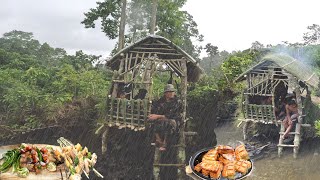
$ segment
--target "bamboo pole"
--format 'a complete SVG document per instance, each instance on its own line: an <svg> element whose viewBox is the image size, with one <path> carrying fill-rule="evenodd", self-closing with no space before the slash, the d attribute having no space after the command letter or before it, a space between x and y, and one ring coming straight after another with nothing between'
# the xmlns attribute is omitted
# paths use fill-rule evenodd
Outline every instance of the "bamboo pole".
<svg viewBox="0 0 320 180"><path fill-rule="evenodd" d="M178 156L177 163L180 164L185 164L186 157L185 150L185 137L184 133L186 114L186 108L187 104L186 100L187 96L187 71L186 60L181 62L183 73L181 77L181 97L183 109L182 116L182 123L179 135L179 144L182 145L178 147ZM184 169L178 169L178 179L180 179L182 180L186 178Z"/></svg>
<svg viewBox="0 0 320 180"><path fill-rule="evenodd" d="M128 53L126 53L126 56L124 62L125 60L124 65L124 80L126 84L127 81L127 77L128 73L127 69L128 71ZM132 53L129 54L132 56Z"/></svg>
<svg viewBox="0 0 320 180"><path fill-rule="evenodd" d="M245 118L248 118L249 116L248 110L249 106L248 107L249 101L249 95L245 95L245 104L246 114ZM245 125L243 127L243 136L244 140L247 140L247 136L248 124L250 122L245 122ZM246 77L247 83L247 88L249 91L250 85L250 73L249 76Z"/></svg>
<svg viewBox="0 0 320 180"><path fill-rule="evenodd" d="M144 118L144 126L146 126L147 118L148 114L152 113L150 112L151 110L151 103L149 105L148 102L150 102L149 100L145 99L143 100L143 104L144 110L145 110L143 120Z"/></svg>
<svg viewBox="0 0 320 180"><path fill-rule="evenodd" d="M139 100L141 99L137 100L137 117L136 117L138 120L138 127L140 127L140 115L141 109L140 111L141 105L141 100Z"/></svg>
<svg viewBox="0 0 320 180"><path fill-rule="evenodd" d="M136 100L132 99L131 102L131 129L134 129L134 116L135 104Z"/></svg>
<svg viewBox="0 0 320 180"><path fill-rule="evenodd" d="M117 107L116 120L116 126L119 126L120 124L119 120L120 106L120 100L118 97L116 103L117 101Z"/></svg>
<svg viewBox="0 0 320 180"><path fill-rule="evenodd" d="M110 115L110 122L114 121L113 120L114 108L114 98L113 97L109 97L111 98L111 102Z"/></svg>
<svg viewBox="0 0 320 180"><path fill-rule="evenodd" d="M127 123L126 121L127 107L127 99L121 99L121 101L119 102L121 102L123 107L122 108L123 123L126 127Z"/></svg>
<svg viewBox="0 0 320 180"><path fill-rule="evenodd" d="M282 146L278 146L278 157L281 157L282 156L283 148ZM279 141L279 145L283 144L283 139L284 141L283 137L284 136L280 134ZM284 132L285 130L284 125L285 124L281 123L280 132Z"/></svg>
<svg viewBox="0 0 320 180"><path fill-rule="evenodd" d="M135 79L136 81L134 82L139 82L139 79L141 75L141 69L144 64L146 61L144 57L145 55L145 53L143 53L141 60L141 62L138 69L138 73ZM141 82L143 82L142 79Z"/></svg>
<svg viewBox="0 0 320 180"><path fill-rule="evenodd" d="M105 122L109 122L111 120L107 117L110 115L109 109L110 110L109 106L110 98L111 97L107 96L106 101L106 109Z"/></svg>
<svg viewBox="0 0 320 180"><path fill-rule="evenodd" d="M131 81L134 82L135 75L135 71L137 63L139 57L139 53L136 53L136 56L133 67L132 68L132 76ZM131 66L130 69L131 71Z"/></svg>
<svg viewBox="0 0 320 180"><path fill-rule="evenodd" d="M294 92L296 93L296 97L298 109L298 123L296 123L296 127L295 132L298 134L295 134L294 141L294 145L296 145L293 150L294 152L294 158L297 158L298 150L299 152L300 142L300 137L301 125L303 122L302 116L303 114L302 106L303 106L301 99L300 88L299 84L297 79L295 79L295 88Z"/></svg>
<svg viewBox="0 0 320 180"><path fill-rule="evenodd" d="M160 180L160 166L153 166L153 172L154 180ZM161 154L159 150L159 148L155 148L154 159L154 164L160 164Z"/></svg>
<svg viewBox="0 0 320 180"><path fill-rule="evenodd" d="M102 154L105 155L107 151L107 147L108 137L109 127L106 126L106 128L102 135L102 145L101 149L102 147L101 151L102 149Z"/></svg>

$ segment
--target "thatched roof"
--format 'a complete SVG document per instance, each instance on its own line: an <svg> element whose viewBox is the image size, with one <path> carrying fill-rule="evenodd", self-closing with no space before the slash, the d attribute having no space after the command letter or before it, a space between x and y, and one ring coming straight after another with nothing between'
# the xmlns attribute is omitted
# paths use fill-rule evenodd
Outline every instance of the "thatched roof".
<svg viewBox="0 0 320 180"><path fill-rule="evenodd" d="M288 55L284 54L268 54L262 58L261 62L246 71L239 76L236 80L236 81L240 81L245 79L244 75L248 74L252 71L262 66L267 66L273 64L277 65L288 73L290 73L301 81L315 88L318 88L319 80L319 78L314 69L310 66Z"/></svg>
<svg viewBox="0 0 320 180"><path fill-rule="evenodd" d="M113 70L119 69L120 61L124 54L128 53L132 53L134 58L137 53L141 54L144 52L149 53L156 54L159 59L164 60L181 60L183 57L187 62L188 81L193 82L198 81L203 71L198 65L196 60L179 47L171 42L171 41L163 37L155 35L150 35L144 38L143 38L131 45L124 48L107 61L107 65ZM171 68L181 77L181 73L178 71L176 71L174 67Z"/></svg>

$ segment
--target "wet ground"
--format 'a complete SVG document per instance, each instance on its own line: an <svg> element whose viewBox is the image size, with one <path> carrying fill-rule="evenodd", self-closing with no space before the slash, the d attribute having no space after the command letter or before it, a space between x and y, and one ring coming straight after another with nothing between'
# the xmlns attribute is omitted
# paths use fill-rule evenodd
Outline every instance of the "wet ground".
<svg viewBox="0 0 320 180"><path fill-rule="evenodd" d="M318 150L320 150L319 141L314 141L304 142L301 147L300 152L297 159L293 159L293 152L292 148L284 149L284 155L280 158L277 157L277 151L272 151L268 156L253 162L254 168L250 176L246 180L320 180L320 155L318 155ZM242 141L242 129L237 127L231 123L226 124L222 125L215 129L218 144L229 144L237 141L238 140Z"/></svg>

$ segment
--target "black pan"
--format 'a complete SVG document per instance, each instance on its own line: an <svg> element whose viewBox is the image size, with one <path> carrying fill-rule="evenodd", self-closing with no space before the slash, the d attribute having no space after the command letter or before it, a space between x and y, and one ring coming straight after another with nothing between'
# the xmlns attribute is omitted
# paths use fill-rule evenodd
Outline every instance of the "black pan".
<svg viewBox="0 0 320 180"><path fill-rule="evenodd" d="M202 161L202 158L206 152L207 153L210 150L214 148L215 147L211 147L209 148L205 148L196 152L190 159L189 164L192 170L193 174L200 178L198 179L207 180L228 180L227 178L221 177L217 179L214 179L207 176L204 176L203 174L196 171L194 169L195 166ZM252 170L253 164L252 160L248 160L251 162L252 166L248 171L247 174L243 175L240 173L236 173L235 179L238 180L244 179L245 178L251 174Z"/></svg>

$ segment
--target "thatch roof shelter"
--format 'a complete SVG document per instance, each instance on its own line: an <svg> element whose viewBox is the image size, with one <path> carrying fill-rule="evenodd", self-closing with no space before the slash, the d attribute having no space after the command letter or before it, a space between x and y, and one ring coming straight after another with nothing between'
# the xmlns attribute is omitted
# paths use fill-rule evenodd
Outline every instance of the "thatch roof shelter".
<svg viewBox="0 0 320 180"><path fill-rule="evenodd" d="M157 60L163 62L173 70L177 75L181 76L182 74L181 66L179 62L184 59L187 63L188 82L194 82L198 81L203 71L199 66L196 60L188 54L178 46L174 44L169 40L163 37L155 35L149 35L126 47L117 53L110 59L107 61L107 65L113 70L118 70L120 65L121 59L123 59L125 54L130 54L130 58L136 58L137 63L140 63L142 59L149 59L147 58L154 59L156 55ZM134 64L132 63L129 68L133 68Z"/></svg>
<svg viewBox="0 0 320 180"><path fill-rule="evenodd" d="M198 65L196 60L179 47L166 38L155 35L150 35L130 45L121 50L107 61L107 66L111 68L114 73L112 79L112 83L107 100L106 122L110 127L115 126L121 128L128 128L134 130L143 130L145 129L147 117L150 112L151 104L153 100L153 78L156 72L169 72L171 77L168 81L169 83L172 79L172 74L176 75L179 79L175 84L180 93L179 96L182 102L184 108L183 119L185 118L186 106L187 82L194 82L198 81L203 71ZM124 96L120 94L126 94Z"/></svg>
<svg viewBox="0 0 320 180"><path fill-rule="evenodd" d="M302 82L314 88L318 88L319 82L319 77L311 66L304 63L288 55L284 54L269 54L262 58L261 62L254 66L250 68L239 76L236 80L236 81L240 81L245 79L245 75L246 75L257 70L261 69L261 67L276 67L280 68L284 71L296 77Z"/></svg>
<svg viewBox="0 0 320 180"><path fill-rule="evenodd" d="M305 115L308 110L304 108L311 102L311 94L307 87L319 88L319 78L313 68L290 56L283 54L269 54L262 58L261 62L246 71L237 78L236 81L246 80L248 86L244 89L242 107L244 117L241 121L245 121L244 130L244 139L248 138L247 135L248 122L271 124L281 124L278 151L279 157L282 153L283 147L293 147L294 157L297 157L300 144L301 127L307 127L311 124L303 124ZM297 115L296 125L293 128L296 132L290 132L294 137L294 143L289 145L284 143L285 128L282 122L281 113L288 115L289 112L292 119L292 113ZM288 110L289 107L288 102L295 102L296 106L297 112ZM302 101L302 97L301 94L306 90L306 99L309 101ZM288 94L290 89L294 92L292 94ZM284 106L286 110L281 110Z"/></svg>

